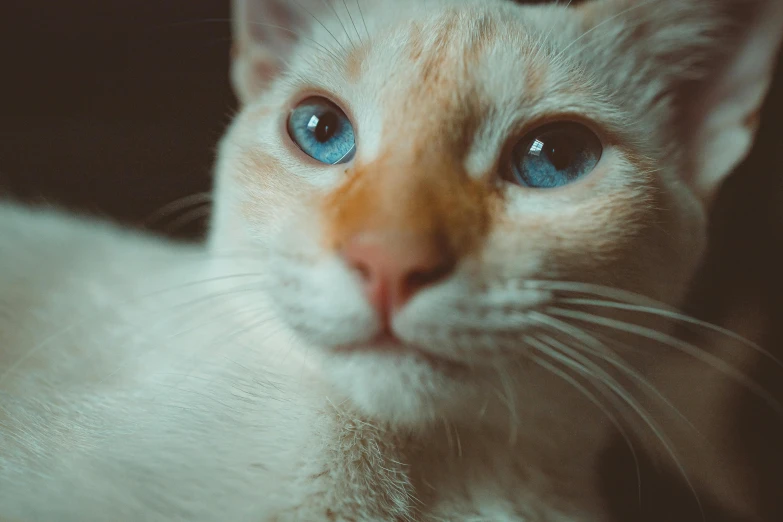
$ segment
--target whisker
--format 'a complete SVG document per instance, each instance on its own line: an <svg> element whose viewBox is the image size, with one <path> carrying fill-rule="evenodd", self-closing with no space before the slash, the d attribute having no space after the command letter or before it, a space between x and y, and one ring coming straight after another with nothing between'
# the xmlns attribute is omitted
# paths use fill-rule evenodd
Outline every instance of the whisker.
<svg viewBox="0 0 783 522"><path fill-rule="evenodd" d="M614 300L615 301L593 301L582 298L557 298L558 302L569 304L581 304L632 311L669 318L684 323L700 327L717 334L723 335L748 347L772 361L778 366L783 368L783 362L773 354L756 343L730 330L708 322L683 314L674 307L643 295L629 291L590 283L535 280L530 280L529 287L534 288L594 295Z"/></svg>
<svg viewBox="0 0 783 522"><path fill-rule="evenodd" d="M783 370L783 362L773 354L752 341L730 330L708 322L704 321L670 310L631 304L597 300L576 298L567 298L565 299L557 299L559 303L618 309L626 311L633 311L667 318L681 322L704 328L715 333L723 335L749 347L772 361Z"/></svg>
<svg viewBox="0 0 783 522"><path fill-rule="evenodd" d="M211 205L206 204L188 211L173 221L165 227L165 231L170 234L172 234L180 230L186 226L200 219L209 218L212 212Z"/></svg>
<svg viewBox="0 0 783 522"><path fill-rule="evenodd" d="M568 364L581 371L587 376L592 376L597 379L602 385L607 387L626 404L630 406L643 420L653 423L651 415L643 409L641 405L631 395L626 388L599 366L573 349L561 343L555 344L550 343L542 344L546 341L540 338L535 338L531 337L526 339L529 344L540 349L544 346L549 347L548 355L558 360L564 364Z"/></svg>
<svg viewBox="0 0 783 522"><path fill-rule="evenodd" d="M356 4L359 11L360 15L365 31L367 35L368 41L371 39L371 36L367 26L365 17L364 17L360 2L360 0L356 0Z"/></svg>
<svg viewBox="0 0 783 522"><path fill-rule="evenodd" d="M559 59L572 47L593 32L601 27L626 14L646 6L656 0L644 0L642 3L634 5L621 11L597 24L583 33L563 49L554 59L555 61Z"/></svg>
<svg viewBox="0 0 783 522"><path fill-rule="evenodd" d="M626 404L632 409L652 432L664 448L681 474L693 495L705 520L705 516L701 500L682 462L674 449L674 444L644 408L633 399L625 388L593 363L586 361L589 366L585 366L581 363L574 360L566 354L562 354L557 350L550 346L543 345L546 354L587 377L593 375L600 378L600 383L606 386L612 391ZM541 349L542 344L533 338L526 340L531 345ZM595 373L596 367L600 373Z"/></svg>
<svg viewBox="0 0 783 522"><path fill-rule="evenodd" d="M216 276L190 281L162 289L135 296L129 300L118 303L121 304L132 304L138 300L161 296L161 295L175 291L182 290L210 283L223 282L236 279L242 279L254 277L258 278L259 282L265 281L266 274L253 272L247 273L239 273Z"/></svg>
<svg viewBox="0 0 783 522"><path fill-rule="evenodd" d="M559 291L588 294L599 296L627 303L631 303L656 307L662 309L668 309L672 310L675 308L642 294L622 289L595 284L573 281L537 280L525 280L524 287L536 290L543 290Z"/></svg>
<svg viewBox="0 0 783 522"><path fill-rule="evenodd" d="M339 62L339 57L328 47L322 43L298 31L292 30L291 28L281 25L263 22L250 22L251 25L276 29L286 32L293 35L300 40L306 40L317 47L315 48L324 52ZM278 59L282 59L279 56Z"/></svg>
<svg viewBox="0 0 783 522"><path fill-rule="evenodd" d="M207 327L228 317L234 317L238 314L237 310L230 310L227 312L213 316L208 321L200 320L196 326L183 330L179 330L159 340L169 341L176 338L196 331L201 328ZM215 299L225 297L232 294L257 291L256 287L248 287L226 292L222 292L209 295L177 306L195 306L199 304L213 304ZM127 358L123 361L112 371L96 383L101 384L117 374L131 362L136 361L147 355L151 354L156 348L156 344L152 342L152 347L147 350L139 352L134 352L134 357ZM168 317L145 325L145 331L150 331L151 329L161 325L165 320L172 321L178 317ZM267 312L268 316L261 316L262 319L269 320L272 315L266 308L260 308L259 311ZM183 311L193 316L194 311L191 309ZM142 331L141 327L137 331Z"/></svg>
<svg viewBox="0 0 783 522"><path fill-rule="evenodd" d="M7 367L0 374L0 385L18 368L59 337L66 334L77 327L82 326L88 322L92 322L96 320L95 315L87 315L68 324L57 330L48 336L28 350ZM255 277L259 277L260 274L254 273L248 274L233 274L224 276L208 278L190 282L140 296L136 296L122 302L118 303L118 307L134 303L142 299L153 297L164 293L199 285L211 282L236 278ZM114 310L106 310L105 313L109 313Z"/></svg>
<svg viewBox="0 0 783 522"><path fill-rule="evenodd" d="M337 20L343 29L347 38L350 43L350 46L355 47L355 44L352 39L347 29L337 11L332 4L331 0L322 0L322 2L328 6L332 11L337 19Z"/></svg>
<svg viewBox="0 0 783 522"><path fill-rule="evenodd" d="M762 399L779 415L783 417L783 408L778 401L745 374L731 366L721 359L699 348L692 344L656 330L593 314L557 308L550 308L548 313L607 327L652 340L676 349L702 362L732 378Z"/></svg>
<svg viewBox="0 0 783 522"><path fill-rule="evenodd" d="M261 326L268 323L270 317L266 316L261 316L255 320L249 322L241 327L216 335L213 339L208 342L198 351L193 353L188 357L180 361L180 363L188 363L199 357L206 351L212 354L216 354L230 361L230 360L221 353L227 349L236 338ZM274 335L283 329L281 323L275 323L277 328L265 331L268 336ZM189 376L199 368L197 364L190 373L185 376ZM253 309L236 312L233 315L240 313L253 311ZM251 375L256 375L248 369L245 368ZM252 379L258 383L258 378ZM184 377L180 382L184 382Z"/></svg>
<svg viewBox="0 0 783 522"><path fill-rule="evenodd" d="M214 348L219 344L223 345L223 350L239 337L260 327L271 323L272 315L259 315L253 320L251 320L239 327L224 333L217 335L207 346L207 348ZM285 326L279 322L274 322L275 328L271 329L265 331L267 337L270 337L284 330ZM264 309L257 310L250 308L234 313L251 313L255 311L267 311ZM221 352L217 354L225 358Z"/></svg>
<svg viewBox="0 0 783 522"><path fill-rule="evenodd" d="M342 0L344 6L346 11L348 14L350 21L359 40L359 42L363 44L363 42L360 34L354 21L353 17L349 8L347 4L347 0Z"/></svg>
<svg viewBox="0 0 783 522"><path fill-rule="evenodd" d="M547 32L541 37L539 37L538 42L537 49L536 60L541 59L541 51L543 50L544 46L555 29L555 25L553 23ZM567 9L571 4L573 0L569 0L563 9ZM555 4L558 7L560 7L559 0L557 0Z"/></svg>
<svg viewBox="0 0 783 522"><path fill-rule="evenodd" d="M451 454L454 450L454 442L452 438L451 430L451 426L447 419L443 417L442 421L447 441L448 447Z"/></svg>
<svg viewBox="0 0 783 522"><path fill-rule="evenodd" d="M200 192L179 198L163 206L149 215L143 221L143 227L150 227L169 215L191 207L197 205L206 204L212 202L212 194L209 192Z"/></svg>
<svg viewBox="0 0 783 522"><path fill-rule="evenodd" d="M294 4L313 18L334 40L342 49L343 51L347 53L347 50L344 46L328 28L324 25L322 21L306 8L297 0L292 0ZM327 0L323 0L324 2Z"/></svg>
<svg viewBox="0 0 783 522"><path fill-rule="evenodd" d="M542 324L562 333L580 342L585 349L589 349L591 354L602 359L635 381L646 389L648 396L652 396L668 407L682 419L694 432L703 437L699 431L683 413L666 397L654 386L637 371L633 369L603 343L583 330L563 321L541 314L535 313L531 316ZM548 336L549 340L563 349L568 349L564 344ZM611 358L607 353L612 354Z"/></svg>
<svg viewBox="0 0 783 522"><path fill-rule="evenodd" d="M500 378L506 400L502 402L506 404L509 411L510 423L509 442L509 446L513 447L515 445L518 438L519 420L515 400L516 394L514 391L514 387L512 382L510 382L508 372L502 367L496 365L495 368Z"/></svg>
<svg viewBox="0 0 783 522"><path fill-rule="evenodd" d="M532 355L531 359L532 361L569 384L598 408L606 416L624 440L632 455L636 470L639 500L641 505L642 486L641 475L641 468L636 449L630 436L617 418L593 393L580 383L576 379L539 356Z"/></svg>

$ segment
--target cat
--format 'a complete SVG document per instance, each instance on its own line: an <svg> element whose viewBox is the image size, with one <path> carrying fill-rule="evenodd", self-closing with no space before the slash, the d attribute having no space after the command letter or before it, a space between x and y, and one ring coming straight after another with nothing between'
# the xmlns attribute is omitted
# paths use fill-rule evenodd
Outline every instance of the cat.
<svg viewBox="0 0 783 522"><path fill-rule="evenodd" d="M5 203L0 211L0 519L30 521L160 520L593 522L610 519L596 480L596 455L615 432L643 444L728 508L752 517L752 492L737 486L740 466L677 422L679 411L703 432L715 427L712 408L746 381L731 372L747 362L698 348L671 336L676 312L706 246L706 212L719 185L750 149L783 33L783 4L772 0L609 0L530 6L502 0L321 1L234 0L232 82L242 107L219 145L209 238L205 247L173 243L93 219ZM729 342L744 359L764 356ZM682 383L710 382L695 394ZM688 354L671 369L672 351Z"/></svg>

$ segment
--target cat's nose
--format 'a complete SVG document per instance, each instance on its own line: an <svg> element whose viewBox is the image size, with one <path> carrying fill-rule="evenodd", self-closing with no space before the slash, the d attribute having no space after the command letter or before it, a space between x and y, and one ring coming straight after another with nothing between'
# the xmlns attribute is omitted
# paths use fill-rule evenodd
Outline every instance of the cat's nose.
<svg viewBox="0 0 783 522"><path fill-rule="evenodd" d="M441 280L450 274L456 264L456 259L447 249L439 247L436 242L416 237L377 237L361 235L350 239L342 250L342 254L347 264L357 271L361 277L365 293L369 302L385 320L395 311L400 309L420 290Z"/></svg>

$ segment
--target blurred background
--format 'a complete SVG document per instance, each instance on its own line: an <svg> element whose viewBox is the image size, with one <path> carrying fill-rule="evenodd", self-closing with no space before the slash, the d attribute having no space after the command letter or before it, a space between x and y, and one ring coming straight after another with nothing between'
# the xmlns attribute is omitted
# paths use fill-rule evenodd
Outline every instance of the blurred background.
<svg viewBox="0 0 783 522"><path fill-rule="evenodd" d="M185 200L193 204L164 214L154 213L175 200L209 191L215 146L237 106L228 82L230 35L229 0L1 0L0 5L0 194L32 202L43 202L93 214L185 240L201 240L209 211L200 196ZM779 356L783 356L783 160L783 66L764 113L762 131L753 154L724 187L712 217L711 251L694 286L688 312L712 322L733 326ZM769 521L782 520L783 429L749 401L735 405L738 444L747 448L763 489L767 490ZM655 510L680 494L666 476L650 487L645 512L634 520L675 520L671 515L656 519ZM782 398L783 378L768 364L761 364L753 377ZM729 520L726 514L715 513L710 520Z"/></svg>

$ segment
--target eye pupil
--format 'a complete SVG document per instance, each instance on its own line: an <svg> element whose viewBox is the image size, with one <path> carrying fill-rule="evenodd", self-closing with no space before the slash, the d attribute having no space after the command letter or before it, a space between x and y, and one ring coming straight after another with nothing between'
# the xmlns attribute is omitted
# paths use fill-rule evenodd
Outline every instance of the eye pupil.
<svg viewBox="0 0 783 522"><path fill-rule="evenodd" d="M315 137L319 143L323 143L329 141L334 136L338 122L336 114L332 112L326 112L324 115L317 119L317 124L314 131Z"/></svg>
<svg viewBox="0 0 783 522"><path fill-rule="evenodd" d="M575 161L576 151L574 145L566 138L559 135L548 140L545 146L544 150L546 150L550 160L555 168L560 171L565 169Z"/></svg>

